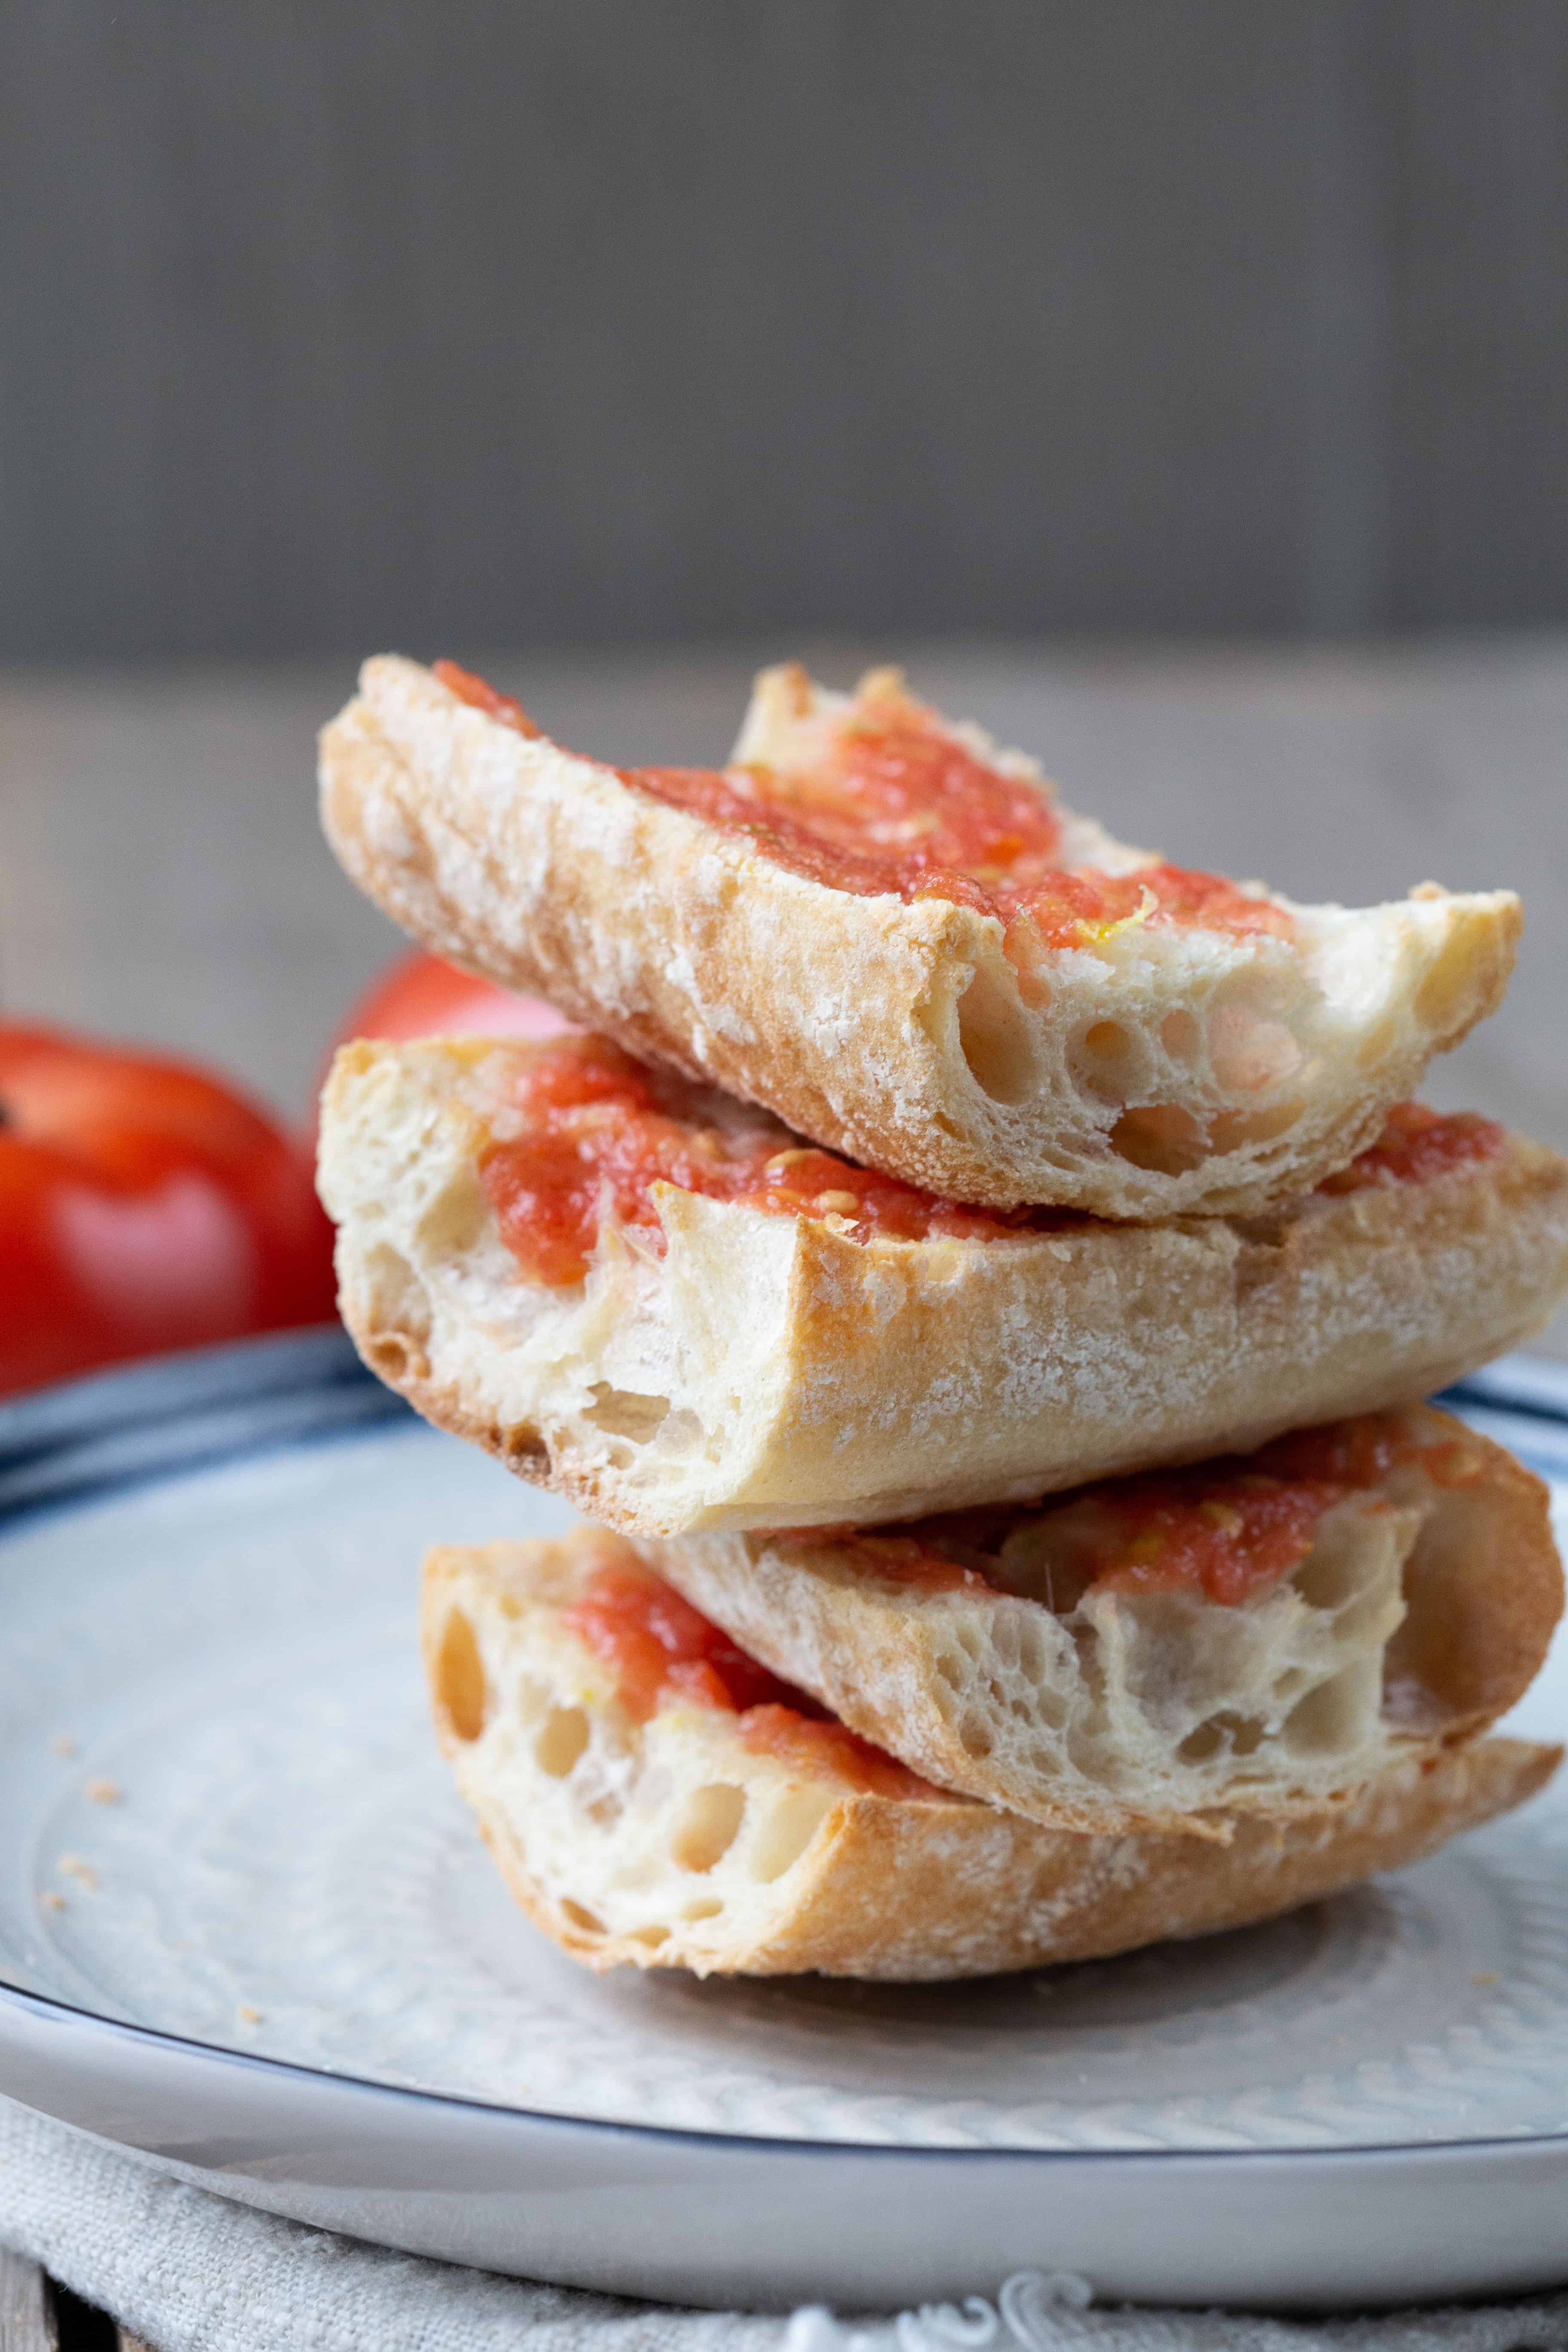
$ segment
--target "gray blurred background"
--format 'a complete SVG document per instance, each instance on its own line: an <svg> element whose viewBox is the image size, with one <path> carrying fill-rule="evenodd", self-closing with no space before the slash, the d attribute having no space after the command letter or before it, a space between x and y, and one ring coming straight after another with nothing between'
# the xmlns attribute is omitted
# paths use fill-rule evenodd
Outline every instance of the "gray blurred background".
<svg viewBox="0 0 1568 2352"><path fill-rule="evenodd" d="M612 759L721 758L755 662L803 650L836 682L866 659L903 659L921 691L1041 755L1071 798L1131 838L1313 898L1391 896L1419 879L1526 889L1528 938L1508 1004L1431 1078L1434 1100L1474 1103L1568 1148L1562 1045L1568 897L1568 5L1557 0L281 0L241 9L183 0L0 0L0 993L7 1006L201 1053L299 1116L343 1006L397 942L336 873L314 833L310 740L373 647L452 654L489 669L563 740Z"/></svg>
<svg viewBox="0 0 1568 2352"><path fill-rule="evenodd" d="M1568 5L1547 0L331 0L5 1L0 18L0 652L42 659L356 652L367 646L600 644L796 630L1330 634L1568 619Z"/></svg>

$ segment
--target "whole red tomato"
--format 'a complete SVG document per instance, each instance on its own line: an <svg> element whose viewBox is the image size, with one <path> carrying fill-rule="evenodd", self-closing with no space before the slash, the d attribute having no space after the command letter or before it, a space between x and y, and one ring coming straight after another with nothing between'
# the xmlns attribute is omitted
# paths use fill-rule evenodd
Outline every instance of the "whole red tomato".
<svg viewBox="0 0 1568 2352"><path fill-rule="evenodd" d="M330 1227L315 1199L306 1149L221 1083L182 1063L132 1055L37 1025L0 1025L0 1395L137 1356L330 1318L334 1312Z"/></svg>
<svg viewBox="0 0 1568 2352"><path fill-rule="evenodd" d="M513 993L422 950L403 957L376 981L356 1003L337 1034L340 1044L359 1037L395 1040L429 1035L474 1034L495 1036L546 1037L567 1030L572 1024L542 1000Z"/></svg>

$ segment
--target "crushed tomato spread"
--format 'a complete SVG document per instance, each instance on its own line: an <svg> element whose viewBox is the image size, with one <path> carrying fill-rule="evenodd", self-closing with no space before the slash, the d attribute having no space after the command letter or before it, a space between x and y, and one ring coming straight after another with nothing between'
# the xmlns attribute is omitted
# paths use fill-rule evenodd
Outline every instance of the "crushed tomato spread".
<svg viewBox="0 0 1568 2352"><path fill-rule="evenodd" d="M676 1075L642 1065L602 1036L573 1036L552 1042L523 1063L507 1104L506 1133L493 1136L481 1152L479 1172L506 1244L527 1277L559 1287L582 1281L608 1214L656 1256L666 1247L654 1188L661 1181L715 1200L776 1213L830 1218L854 1241L993 1240L1072 1228L1086 1222L1079 1213L1039 1207L994 1213L954 1203L800 1141L768 1114L736 1106L726 1126L711 1124L712 1094ZM1378 1142L1320 1190L1335 1193L1398 1181L1421 1182L1498 1150L1505 1130L1471 1114L1439 1115L1416 1105L1396 1105Z"/></svg>
<svg viewBox="0 0 1568 2352"><path fill-rule="evenodd" d="M716 1200L771 1212L841 1218L858 1239L982 1238L1075 1220L1067 1213L1046 1210L994 1214L953 1203L799 1141L767 1114L738 1111L727 1127L702 1123L697 1106L712 1104L712 1095L671 1074L639 1065L605 1038L565 1038L530 1059L508 1104L524 1123L513 1139L491 1139L480 1156L480 1178L507 1244L527 1276L557 1286L582 1280L607 1212L656 1255L666 1244L652 1187L662 1181Z"/></svg>
<svg viewBox="0 0 1568 2352"><path fill-rule="evenodd" d="M1123 875L1061 865L1061 824L1046 792L985 761L900 688L889 685L856 705L836 727L828 756L806 772L741 765L722 771L667 767L617 769L620 781L749 841L761 854L802 877L851 894L944 898L1000 919L1009 960L1025 974L1044 953L1098 946L1123 929L1140 925L1199 927L1241 936L1292 936L1286 910L1216 876L1157 861ZM434 665L436 677L459 698L531 739L541 734L516 700L445 659Z"/></svg>
<svg viewBox="0 0 1568 2352"><path fill-rule="evenodd" d="M1381 1138L1342 1171L1323 1181L1318 1190L1331 1195L1344 1194L1383 1183L1426 1181L1459 1166L1497 1154L1507 1138L1503 1127L1476 1113L1440 1114L1416 1102L1394 1105L1388 1113Z"/></svg>
<svg viewBox="0 0 1568 2352"><path fill-rule="evenodd" d="M1016 1585L1060 1613L1068 1613L1090 1588L1128 1594L1185 1591L1223 1605L1236 1605L1269 1588L1308 1557L1325 1511L1352 1493L1374 1488L1397 1469L1414 1464L1437 1487L1474 1486L1486 1476L1484 1455L1460 1437L1421 1442L1399 1413L1375 1413L1287 1434L1251 1454L1097 1484L1033 1507L981 1507L887 1530L826 1529L879 1579L931 1592Z"/></svg>
<svg viewBox="0 0 1568 2352"><path fill-rule="evenodd" d="M808 1774L828 1770L863 1792L906 1798L934 1793L917 1775L830 1717L806 1695L774 1675L736 1645L666 1582L638 1564L606 1564L595 1572L582 1598L563 1610L563 1621L615 1677L620 1702L635 1721L646 1722L665 1705L680 1700L735 1715L739 1737L747 1748Z"/></svg>

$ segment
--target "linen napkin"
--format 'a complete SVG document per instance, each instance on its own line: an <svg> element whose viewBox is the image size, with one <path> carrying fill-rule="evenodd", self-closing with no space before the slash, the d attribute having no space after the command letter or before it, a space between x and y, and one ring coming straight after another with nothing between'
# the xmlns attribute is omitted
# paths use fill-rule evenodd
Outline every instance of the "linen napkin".
<svg viewBox="0 0 1568 2352"><path fill-rule="evenodd" d="M100 2141L0 2099L0 2242L42 2265L85 2299L108 2310L158 2352L1561 2352L1568 2343L1568 2292L1497 2305L1307 2323L1235 2314L1095 2307L1089 2284L1067 2274L1018 2273L997 2296L887 2315L838 2316L814 2306L784 2317L679 2309L521 2281L396 2252L263 2213L174 2179Z"/></svg>

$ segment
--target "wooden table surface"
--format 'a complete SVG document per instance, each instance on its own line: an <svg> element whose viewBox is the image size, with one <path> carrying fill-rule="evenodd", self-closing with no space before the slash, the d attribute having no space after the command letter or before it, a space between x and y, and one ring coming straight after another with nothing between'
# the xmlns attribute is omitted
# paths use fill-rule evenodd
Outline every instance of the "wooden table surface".
<svg viewBox="0 0 1568 2352"><path fill-rule="evenodd" d="M151 2347L116 2325L109 2316L82 2303L50 2279L37 2266L0 2248L0 2352L151 2352Z"/></svg>

